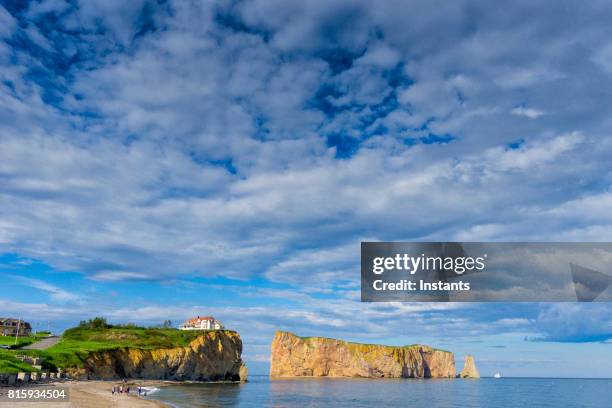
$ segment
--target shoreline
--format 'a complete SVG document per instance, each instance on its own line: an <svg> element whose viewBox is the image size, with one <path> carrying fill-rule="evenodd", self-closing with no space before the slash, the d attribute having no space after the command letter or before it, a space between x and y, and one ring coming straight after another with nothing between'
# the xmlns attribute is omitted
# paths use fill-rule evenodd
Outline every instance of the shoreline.
<svg viewBox="0 0 612 408"><path fill-rule="evenodd" d="M22 401L17 404L10 402L0 402L0 408L8 408L18 405L24 408L49 408L53 407L62 408L108 408L112 407L123 408L173 408L173 406L157 400L141 397L135 392L138 386L145 387L157 387L165 385L178 384L174 381L152 380L130 380L125 382L118 380L113 381L105 380L68 380L49 383L31 384L18 388L23 389L45 387L55 387L68 389L69 399L64 402L47 401L29 402ZM131 390L130 394L112 394L112 386L129 386Z"/></svg>

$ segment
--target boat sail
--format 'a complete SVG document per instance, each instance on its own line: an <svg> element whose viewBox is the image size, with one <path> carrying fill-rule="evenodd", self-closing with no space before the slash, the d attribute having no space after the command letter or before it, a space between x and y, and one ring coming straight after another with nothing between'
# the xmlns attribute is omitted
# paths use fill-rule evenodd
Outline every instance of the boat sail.
<svg viewBox="0 0 612 408"><path fill-rule="evenodd" d="M494 378L498 379L502 377L500 373L498 372L494 374Z"/></svg>

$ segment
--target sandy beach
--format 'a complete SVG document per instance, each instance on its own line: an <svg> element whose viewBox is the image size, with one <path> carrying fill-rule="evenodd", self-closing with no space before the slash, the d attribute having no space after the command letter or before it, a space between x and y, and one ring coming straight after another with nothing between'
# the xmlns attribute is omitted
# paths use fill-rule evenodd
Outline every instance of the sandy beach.
<svg viewBox="0 0 612 408"><path fill-rule="evenodd" d="M67 381L62 383L45 384L44 386L51 386L61 388L67 388L69 391L69 401L65 402L54 402L50 401L34 402L21 402L17 403L9 402L0 402L0 408L7 408L16 406L26 408L49 408L54 407L71 408L75 407L82 408L105 408L109 407L128 408L139 408L170 407L160 402L146 399L138 397L135 392L138 386L147 387L156 387L165 383L161 381L130 381L125 384L119 381ZM128 395L124 394L117 394L113 395L111 392L113 385L123 385L121 384L130 386L132 392Z"/></svg>

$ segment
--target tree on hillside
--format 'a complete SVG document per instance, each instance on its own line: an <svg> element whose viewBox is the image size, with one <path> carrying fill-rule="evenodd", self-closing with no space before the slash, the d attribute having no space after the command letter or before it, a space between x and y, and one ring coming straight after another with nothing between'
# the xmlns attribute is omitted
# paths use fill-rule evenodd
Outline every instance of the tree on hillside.
<svg viewBox="0 0 612 408"><path fill-rule="evenodd" d="M79 327L85 327L95 329L103 328L107 328L111 327L107 322L106 318L100 317L95 317L95 318L87 320L83 320L79 322Z"/></svg>

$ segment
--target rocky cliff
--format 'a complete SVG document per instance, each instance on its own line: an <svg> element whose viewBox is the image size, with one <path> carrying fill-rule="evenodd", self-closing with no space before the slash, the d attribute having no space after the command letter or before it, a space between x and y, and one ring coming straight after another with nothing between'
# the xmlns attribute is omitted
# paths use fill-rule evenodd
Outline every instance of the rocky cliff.
<svg viewBox="0 0 612 408"><path fill-rule="evenodd" d="M112 379L129 378L175 380L216 381L246 381L248 372L241 358L242 342L238 334L234 332L223 331L204 332L184 347L152 349L131 348L127 347L90 353L84 358L82 366L65 369L72 378L85 379Z"/></svg>
<svg viewBox="0 0 612 408"><path fill-rule="evenodd" d="M270 377L299 377L303 376L324 377L414 378L453 378L456 372L453 353L439 350L423 345L415 345L399 347L352 343L334 339L314 337L310 338L301 338L291 333L278 331L275 335L272 345Z"/></svg>
<svg viewBox="0 0 612 408"><path fill-rule="evenodd" d="M467 355L465 360L464 367L461 371L458 377L463 378L480 378L480 375L478 370L476 367L473 356L469 355Z"/></svg>

